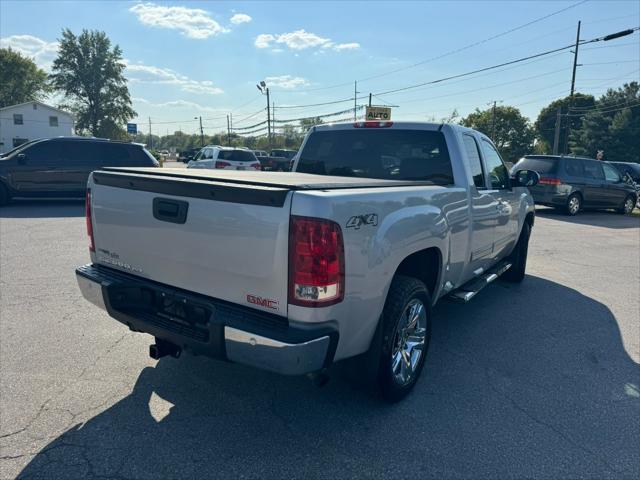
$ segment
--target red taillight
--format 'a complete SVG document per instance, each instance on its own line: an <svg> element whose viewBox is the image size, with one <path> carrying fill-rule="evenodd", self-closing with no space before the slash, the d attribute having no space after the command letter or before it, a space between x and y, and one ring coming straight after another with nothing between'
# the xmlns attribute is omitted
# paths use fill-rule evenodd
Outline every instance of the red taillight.
<svg viewBox="0 0 640 480"><path fill-rule="evenodd" d="M538 184L545 185L559 185L561 184L561 180L556 178L550 177L540 177Z"/></svg>
<svg viewBox="0 0 640 480"><path fill-rule="evenodd" d="M261 170L261 164L259 163L255 163L250 166L256 170Z"/></svg>
<svg viewBox="0 0 640 480"><path fill-rule="evenodd" d="M220 169L225 168L231 166L231 164L227 162L221 161L216 161L215 166L216 169Z"/></svg>
<svg viewBox="0 0 640 480"><path fill-rule="evenodd" d="M91 197L91 190L87 188L86 197L86 203L85 208L87 233L90 241L89 245L89 249L91 252L95 252L95 247L93 231L92 220Z"/></svg>
<svg viewBox="0 0 640 480"><path fill-rule="evenodd" d="M364 122L358 122L354 123L354 128L388 128L392 126L394 122L390 121L383 122L377 121L368 121Z"/></svg>
<svg viewBox="0 0 640 480"><path fill-rule="evenodd" d="M341 227L336 223L329 220L308 217L292 216L290 224L289 241L289 303L300 306L315 307L331 305L338 303L344 299L344 248Z"/></svg>

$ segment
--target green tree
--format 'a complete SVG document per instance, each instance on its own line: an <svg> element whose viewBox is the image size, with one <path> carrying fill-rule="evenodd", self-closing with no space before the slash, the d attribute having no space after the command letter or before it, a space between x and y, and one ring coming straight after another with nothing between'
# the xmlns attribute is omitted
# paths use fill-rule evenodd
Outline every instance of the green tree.
<svg viewBox="0 0 640 480"><path fill-rule="evenodd" d="M69 29L64 29L60 41L59 53L53 64L51 79L54 88L63 93L68 104L64 106L72 111L76 117L76 129L81 132L88 132L92 135L111 138L124 138L125 134L123 126L128 120L136 116L136 112L133 110L126 79L123 74L125 68L121 50L116 44L112 49L111 42L104 32L83 30L79 36L74 35Z"/></svg>
<svg viewBox="0 0 640 480"><path fill-rule="evenodd" d="M552 153L555 131L556 121L558 109L560 109L562 114L566 115L569 109L570 101L570 97L569 96L555 100L541 110L534 125L535 133L540 144L537 148L538 153ZM579 93L575 93L572 104L574 109L583 109L592 108L595 104L595 97ZM563 115L562 120L559 142L559 152L564 145L566 140L565 136L567 132L567 117ZM569 116L569 122L571 126L571 131L576 131L580 129L582 121L580 117L574 116Z"/></svg>
<svg viewBox="0 0 640 480"><path fill-rule="evenodd" d="M43 99L50 90L47 79L47 74L41 69L29 58L9 48L0 48L0 108L30 101Z"/></svg>
<svg viewBox="0 0 640 480"><path fill-rule="evenodd" d="M495 110L495 120L494 116L494 109L481 110L477 109L466 117L461 120L462 125L479 130L491 138L505 161L514 163L525 154L531 153L533 147L534 133L529 121L517 108L509 106L497 106Z"/></svg>
<svg viewBox="0 0 640 480"><path fill-rule="evenodd" d="M323 124L323 120L319 117L313 117L311 118L307 118L300 121L300 126L304 134L310 128L317 125Z"/></svg>
<svg viewBox="0 0 640 480"><path fill-rule="evenodd" d="M640 162L640 83L632 82L615 89L610 89L597 100L593 108L572 110L572 115L580 120L580 127L572 132L569 143L573 153L595 157L598 150L604 150L605 160Z"/></svg>

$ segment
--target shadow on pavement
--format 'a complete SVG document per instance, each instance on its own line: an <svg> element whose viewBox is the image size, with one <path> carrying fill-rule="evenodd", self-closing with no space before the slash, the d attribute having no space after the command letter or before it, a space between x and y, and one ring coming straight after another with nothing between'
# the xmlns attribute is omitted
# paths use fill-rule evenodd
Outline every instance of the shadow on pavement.
<svg viewBox="0 0 640 480"><path fill-rule="evenodd" d="M83 424L76 425L46 446L24 469L18 478L270 478L320 478L369 477L419 478L620 477L639 478L640 425L639 368L624 350L615 316L602 304L559 284L529 275L521 285L499 284L491 286L469 305L442 303L436 308L432 345L426 369L414 392L403 402L389 407L337 377L320 390L304 378L284 377L202 358L164 359L142 371L130 395Z"/></svg>
<svg viewBox="0 0 640 480"><path fill-rule="evenodd" d="M22 200L18 199L13 201L8 205L0 207L0 218L48 218L71 217L78 217L85 216L85 203L84 199L26 199Z"/></svg>
<svg viewBox="0 0 640 480"><path fill-rule="evenodd" d="M636 215L623 215L619 214L614 211L583 211L575 216L570 216L566 214L561 210L552 208L536 207L536 215L543 218L581 225L589 225L614 229L640 228L640 216Z"/></svg>

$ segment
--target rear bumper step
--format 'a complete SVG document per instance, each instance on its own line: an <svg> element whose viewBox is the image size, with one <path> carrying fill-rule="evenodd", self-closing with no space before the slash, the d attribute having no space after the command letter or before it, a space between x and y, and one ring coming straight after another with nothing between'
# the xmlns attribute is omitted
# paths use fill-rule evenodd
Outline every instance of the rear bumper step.
<svg viewBox="0 0 640 480"><path fill-rule="evenodd" d="M336 349L338 338L337 329L331 324L312 325L292 324L284 318L201 295L188 292L99 265L85 265L76 269L76 277L82 294L88 301L105 310L115 319L128 326L131 330L148 333L163 341L174 345L181 350L248 365L286 375L296 375L319 371L331 364Z"/></svg>
<svg viewBox="0 0 640 480"><path fill-rule="evenodd" d="M452 292L448 296L449 299L458 303L467 303L480 291L495 280L513 265L507 261L503 261L491 269L481 276L473 279Z"/></svg>

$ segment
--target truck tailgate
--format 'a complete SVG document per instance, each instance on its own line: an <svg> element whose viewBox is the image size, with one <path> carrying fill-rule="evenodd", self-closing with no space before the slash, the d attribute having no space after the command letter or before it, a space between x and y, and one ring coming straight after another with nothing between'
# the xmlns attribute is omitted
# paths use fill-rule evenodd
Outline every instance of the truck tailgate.
<svg viewBox="0 0 640 480"><path fill-rule="evenodd" d="M223 181L176 178L129 173L99 171L94 173L90 181L95 249L94 262L172 286L284 316L287 314L288 242L289 217L292 192L285 188L228 184Z"/></svg>

